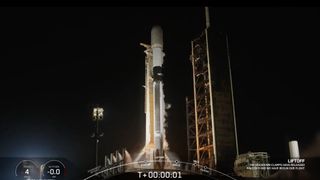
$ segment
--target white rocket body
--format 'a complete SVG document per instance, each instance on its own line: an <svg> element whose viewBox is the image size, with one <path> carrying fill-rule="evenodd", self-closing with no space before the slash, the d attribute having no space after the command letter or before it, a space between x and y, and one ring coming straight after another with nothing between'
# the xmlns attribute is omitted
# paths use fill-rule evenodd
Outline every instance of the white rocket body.
<svg viewBox="0 0 320 180"><path fill-rule="evenodd" d="M158 67L162 67L164 54L163 51L163 32L160 26L155 26L152 28L151 35L151 45L153 57L153 67L160 66Z"/></svg>
<svg viewBox="0 0 320 180"><path fill-rule="evenodd" d="M165 128L165 114L166 108L164 99L163 82L163 76L162 67L164 59L163 44L163 32L160 26L154 26L151 31L151 45L141 43L146 49L144 52L146 53L145 62L145 104L146 126L146 133L145 146L139 155L135 158L135 162L141 160L154 162L152 166L148 166L148 168L153 169L162 169L167 168L172 166L170 162L173 156L169 155L168 142L166 141ZM168 162L163 161L168 159Z"/></svg>
<svg viewBox="0 0 320 180"><path fill-rule="evenodd" d="M165 118L165 106L163 88L162 75L162 67L164 55L163 50L163 34L162 30L160 26L154 26L151 31L151 46L148 46L146 51L145 51L147 55L146 60L145 77L145 102L146 124L146 140L145 149L147 153L150 158L154 156L161 156L163 155L165 136L164 124Z"/></svg>
<svg viewBox="0 0 320 180"><path fill-rule="evenodd" d="M165 109L163 89L162 75L163 77L162 68L164 54L163 51L163 33L161 27L157 26L156 26L152 28L151 35L152 60L152 72L153 82L154 102L153 100L154 106L154 136L155 150L157 151L158 155L161 155L163 151L163 137L164 129L163 125L165 116Z"/></svg>

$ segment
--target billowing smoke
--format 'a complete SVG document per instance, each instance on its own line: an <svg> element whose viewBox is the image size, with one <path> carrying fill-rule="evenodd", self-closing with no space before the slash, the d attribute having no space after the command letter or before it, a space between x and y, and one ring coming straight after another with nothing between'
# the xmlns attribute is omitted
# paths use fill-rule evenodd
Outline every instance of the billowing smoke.
<svg viewBox="0 0 320 180"><path fill-rule="evenodd" d="M126 163L128 163L132 162L132 160L131 156L127 150L125 150L125 159Z"/></svg>
<svg viewBox="0 0 320 180"><path fill-rule="evenodd" d="M164 112L163 111L164 117L164 119L162 127L163 127L163 150L168 151L169 149L169 144L166 138L166 129L168 126L167 120L168 114L166 110L171 108L171 105L167 103L165 103L165 96L163 92L162 93L163 95L162 96L165 107L163 110ZM164 85L163 86L164 88Z"/></svg>

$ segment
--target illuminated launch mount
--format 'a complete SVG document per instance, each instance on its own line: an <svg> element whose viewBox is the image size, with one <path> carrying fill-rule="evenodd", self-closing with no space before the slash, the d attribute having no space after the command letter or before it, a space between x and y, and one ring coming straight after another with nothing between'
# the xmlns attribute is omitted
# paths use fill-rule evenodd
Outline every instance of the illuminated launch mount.
<svg viewBox="0 0 320 180"><path fill-rule="evenodd" d="M164 55L163 48L163 32L161 26L154 26L151 31L151 46L142 43L140 44L146 48L145 52L146 56L145 59L145 104L146 126L146 135L145 146L140 154L136 159L137 160L157 161L152 168L157 169L162 169L167 165L163 162L169 159L167 154L168 148L168 144L166 140L165 129L165 119L166 113L165 111L169 106L166 105L164 101L163 82L162 80L163 76L162 67Z"/></svg>

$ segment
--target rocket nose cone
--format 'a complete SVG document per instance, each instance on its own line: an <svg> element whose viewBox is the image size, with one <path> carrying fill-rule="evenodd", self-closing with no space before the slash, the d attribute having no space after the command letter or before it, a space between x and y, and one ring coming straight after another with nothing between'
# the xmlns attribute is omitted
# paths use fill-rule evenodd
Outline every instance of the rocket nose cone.
<svg viewBox="0 0 320 180"><path fill-rule="evenodd" d="M151 31L151 45L155 45L155 44L163 46L163 32L161 27L159 26L154 26Z"/></svg>

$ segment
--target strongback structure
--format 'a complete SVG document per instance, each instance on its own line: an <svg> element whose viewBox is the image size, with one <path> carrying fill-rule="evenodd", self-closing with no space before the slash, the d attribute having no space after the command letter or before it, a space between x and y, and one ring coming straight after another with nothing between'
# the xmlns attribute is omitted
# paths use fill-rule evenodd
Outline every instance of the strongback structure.
<svg viewBox="0 0 320 180"><path fill-rule="evenodd" d="M191 58L193 77L193 98L186 98L187 121L188 135L188 155L189 161L195 161L200 164L232 174L234 161L238 153L237 142L235 118L234 114L230 68L228 56L226 40L223 35L214 31L210 28L209 13L206 7L206 28L199 37L191 41Z"/></svg>

